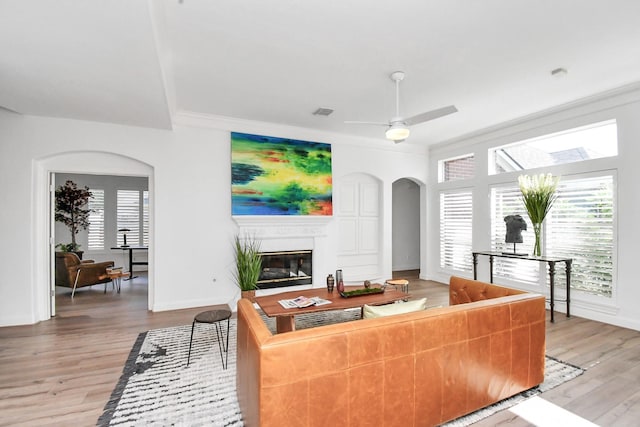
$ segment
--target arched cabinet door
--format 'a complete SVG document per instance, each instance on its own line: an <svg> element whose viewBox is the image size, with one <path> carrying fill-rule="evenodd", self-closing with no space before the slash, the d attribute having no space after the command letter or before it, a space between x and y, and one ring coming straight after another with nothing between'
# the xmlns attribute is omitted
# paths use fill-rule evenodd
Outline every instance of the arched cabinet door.
<svg viewBox="0 0 640 427"><path fill-rule="evenodd" d="M380 205L382 186L380 181L370 175L362 174L352 174L341 179L338 186L338 200L336 214L338 225L338 266L343 269L346 281L358 281L376 277L380 277L382 265L381 260L381 214L382 210Z"/></svg>

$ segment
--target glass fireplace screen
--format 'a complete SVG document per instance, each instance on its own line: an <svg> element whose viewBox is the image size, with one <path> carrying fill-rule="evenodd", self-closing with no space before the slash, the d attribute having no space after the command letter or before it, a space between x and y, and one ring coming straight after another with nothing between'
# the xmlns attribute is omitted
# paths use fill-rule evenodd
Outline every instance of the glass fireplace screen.
<svg viewBox="0 0 640 427"><path fill-rule="evenodd" d="M262 270L257 284L259 289L263 289L308 284L312 283L312 250L300 250L297 251L262 252Z"/></svg>

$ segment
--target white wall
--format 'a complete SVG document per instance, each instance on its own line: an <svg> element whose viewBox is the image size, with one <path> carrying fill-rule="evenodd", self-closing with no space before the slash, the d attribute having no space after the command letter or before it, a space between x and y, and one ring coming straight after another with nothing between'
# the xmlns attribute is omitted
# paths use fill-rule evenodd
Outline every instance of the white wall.
<svg viewBox="0 0 640 427"><path fill-rule="evenodd" d="M427 182L427 152L409 144L398 146L383 141L352 138L292 127L237 121L217 121L183 118L173 131L149 129L64 119L22 116L0 111L0 199L4 201L0 214L0 260L3 273L0 284L0 326L32 323L49 318L46 300L48 251L47 246L46 175L51 169L62 172L149 176L152 227L149 257L150 279L150 310L164 310L227 303L234 305L239 293L231 280L232 257L231 242L237 227L230 214L230 130L332 143L334 187L342 176L358 172L367 173L379 178L383 184L383 273L391 275L391 184L399 178L410 177L418 182ZM335 227L329 223L324 255L328 272L335 269Z"/></svg>
<svg viewBox="0 0 640 427"><path fill-rule="evenodd" d="M625 90L607 94L542 114L474 136L440 145L430 150L429 194L427 232L432 236L439 236L438 192L445 189L463 187L473 189L473 249L479 251L490 249L490 223L489 186L506 180L517 181L517 173L488 176L487 150L491 147L577 127L610 119L617 119L619 155L614 158L591 160L563 166L555 166L558 175L590 172L596 170L611 170L617 173L617 250L615 254L617 269L614 273L614 294L612 298L596 298L576 291L572 292L571 313L575 315L640 330L640 289L636 265L639 259L640 227L637 227L637 219L640 214L640 192L638 188L638 162L640 154L640 87L632 87ZM474 152L476 175L474 179L448 183L437 184L437 160L445 159ZM439 267L438 238L429 239L428 273L431 279L446 281L452 273L470 277L472 273L444 271ZM488 260L481 257L479 261L479 279L488 280ZM549 168L543 169L531 173L547 172ZM557 308L565 310L564 304L560 303ZM547 289L538 289L539 293Z"/></svg>

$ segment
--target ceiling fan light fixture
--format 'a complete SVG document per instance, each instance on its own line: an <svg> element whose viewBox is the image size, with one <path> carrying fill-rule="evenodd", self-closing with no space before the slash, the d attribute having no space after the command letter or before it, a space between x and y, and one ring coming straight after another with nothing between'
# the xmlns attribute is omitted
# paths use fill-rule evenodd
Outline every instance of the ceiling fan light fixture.
<svg viewBox="0 0 640 427"><path fill-rule="evenodd" d="M395 83L396 88L395 95L396 104L395 115L390 119L388 123L355 121L345 121L345 123L360 124L366 124L388 126L385 134L386 138L397 143L401 142L408 138L410 134L409 126L411 126L432 120L457 112L457 108L453 105L421 113L411 117L405 118L400 113L400 83L404 78L404 72L400 71L396 71L390 75L391 80Z"/></svg>
<svg viewBox="0 0 640 427"><path fill-rule="evenodd" d="M388 129L385 134L386 138L390 140L397 141L405 140L410 134L410 130L404 124L396 123L391 125Z"/></svg>

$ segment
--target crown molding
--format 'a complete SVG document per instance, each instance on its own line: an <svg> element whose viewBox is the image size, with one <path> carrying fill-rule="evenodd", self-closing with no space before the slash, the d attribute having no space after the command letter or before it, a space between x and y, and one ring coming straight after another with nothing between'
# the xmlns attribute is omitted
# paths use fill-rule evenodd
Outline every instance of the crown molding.
<svg viewBox="0 0 640 427"><path fill-rule="evenodd" d="M377 150L399 152L407 152L425 155L428 153L428 147L415 144L396 144L385 139L374 139L296 126L268 122L258 121L180 110L173 115L173 126L183 126L196 127L220 130L282 137L287 138L318 141L333 144L358 146L370 150Z"/></svg>
<svg viewBox="0 0 640 427"><path fill-rule="evenodd" d="M432 145L428 148L430 152L454 148L458 146L467 146L470 142L475 143L482 142L490 138L501 137L520 132L525 128L529 128L531 123L550 118L557 118L555 121L568 119L633 103L640 101L640 82L636 82L585 97L518 118L510 120Z"/></svg>

